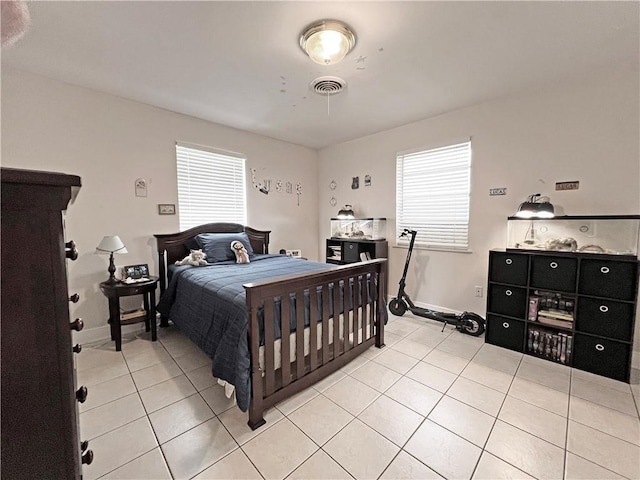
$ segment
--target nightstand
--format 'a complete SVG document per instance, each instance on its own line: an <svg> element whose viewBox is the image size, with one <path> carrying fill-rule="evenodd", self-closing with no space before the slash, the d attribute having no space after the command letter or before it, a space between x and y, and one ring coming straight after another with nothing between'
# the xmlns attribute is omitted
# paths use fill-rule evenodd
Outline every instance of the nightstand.
<svg viewBox="0 0 640 480"><path fill-rule="evenodd" d="M148 281L136 283L128 284L120 282L113 284L106 282L100 283L100 288L103 294L108 298L109 306L109 321L111 332L111 339L116 341L116 351L121 351L121 326L144 321L146 325L146 331L151 331L153 341L157 340L156 312L155 307L155 293L159 278L154 276L150 276ZM134 295L143 295L144 309L147 313L146 316L138 317L126 320L121 320L120 313L120 297L131 296Z"/></svg>

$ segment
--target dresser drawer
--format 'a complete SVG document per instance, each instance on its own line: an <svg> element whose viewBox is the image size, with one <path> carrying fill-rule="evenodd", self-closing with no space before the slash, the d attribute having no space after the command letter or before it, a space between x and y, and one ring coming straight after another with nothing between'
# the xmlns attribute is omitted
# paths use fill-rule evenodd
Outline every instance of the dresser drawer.
<svg viewBox="0 0 640 480"><path fill-rule="evenodd" d="M528 255L497 252L490 252L490 264L489 277L492 282L526 286L528 275Z"/></svg>
<svg viewBox="0 0 640 480"><path fill-rule="evenodd" d="M629 375L629 364L631 349L631 345L624 343L613 341L576 333L574 341L573 352L573 367L611 378L621 381L627 382Z"/></svg>
<svg viewBox="0 0 640 480"><path fill-rule="evenodd" d="M589 333L625 341L631 341L633 333L634 304L625 303L608 300L603 300L586 297L579 297L577 309L576 329L582 332Z"/></svg>
<svg viewBox="0 0 640 480"><path fill-rule="evenodd" d="M611 260L585 259L581 263L579 285L579 293L603 297L632 301L635 299L637 286L637 262L626 262Z"/></svg>
<svg viewBox="0 0 640 480"><path fill-rule="evenodd" d="M505 315L512 317L523 319L525 318L528 306L527 301L527 292L526 288L503 286L505 285L490 284L489 289L489 294L488 311L493 313Z"/></svg>
<svg viewBox="0 0 640 480"><path fill-rule="evenodd" d="M487 315L487 326L486 341L491 344L520 352L523 352L524 342L525 322L493 315Z"/></svg>
<svg viewBox="0 0 640 480"><path fill-rule="evenodd" d="M578 262L576 258L563 257L541 256L536 256L532 257L531 268L531 286L533 287L566 292L575 292L577 273L577 264Z"/></svg>

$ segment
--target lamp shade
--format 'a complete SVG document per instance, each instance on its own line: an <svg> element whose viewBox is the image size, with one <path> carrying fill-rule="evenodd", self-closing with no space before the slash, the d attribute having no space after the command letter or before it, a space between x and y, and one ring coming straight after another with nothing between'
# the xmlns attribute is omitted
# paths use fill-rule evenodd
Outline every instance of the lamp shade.
<svg viewBox="0 0 640 480"><path fill-rule="evenodd" d="M96 248L96 253L101 254L112 254L110 253L123 254L128 253L127 249L117 234L113 236L104 236L101 242Z"/></svg>
<svg viewBox="0 0 640 480"><path fill-rule="evenodd" d="M322 20L307 27L301 35L299 40L300 46L315 63L323 65L331 65L340 62L349 52L355 46L356 40L355 35L351 29L343 23L335 20Z"/></svg>
<svg viewBox="0 0 640 480"><path fill-rule="evenodd" d="M338 215L337 213L337 218L342 219L353 219L354 217L354 212L351 205L345 205L345 207L339 210Z"/></svg>
<svg viewBox="0 0 640 480"><path fill-rule="evenodd" d="M533 194L528 197L527 201L520 204L517 211L514 216L521 218L553 218L555 215L553 206L549 201L549 197L541 197L540 194Z"/></svg>

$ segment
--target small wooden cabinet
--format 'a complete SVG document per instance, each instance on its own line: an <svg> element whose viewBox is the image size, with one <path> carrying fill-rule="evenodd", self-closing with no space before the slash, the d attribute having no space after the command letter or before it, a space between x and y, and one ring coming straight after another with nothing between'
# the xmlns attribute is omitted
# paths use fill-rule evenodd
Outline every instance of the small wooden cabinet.
<svg viewBox="0 0 640 480"><path fill-rule="evenodd" d="M638 286L638 263L636 258L596 254L502 251L490 251L487 305L487 342L625 382L629 382Z"/></svg>
<svg viewBox="0 0 640 480"><path fill-rule="evenodd" d="M388 252L388 244L386 240L369 240L347 239L336 239L332 238L326 240L326 263L345 264L362 261L363 257L371 259L380 258L387 258Z"/></svg>

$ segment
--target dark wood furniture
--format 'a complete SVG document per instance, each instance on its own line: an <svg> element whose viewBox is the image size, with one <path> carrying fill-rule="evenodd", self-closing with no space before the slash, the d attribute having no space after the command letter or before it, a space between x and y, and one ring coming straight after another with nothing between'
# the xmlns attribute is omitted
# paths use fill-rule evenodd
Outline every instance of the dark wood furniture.
<svg viewBox="0 0 640 480"><path fill-rule="evenodd" d="M386 317L386 258L336 267L316 273L284 277L245 285L247 312L249 316L248 338L251 360L251 384L252 388L248 424L253 430L264 424L263 412L270 407L306 388L339 369L373 345L379 348L384 347L384 321ZM213 223L193 228L178 234L156 234L159 259L161 293L166 289L166 266L183 258L188 252L187 242L200 233L247 233L255 253L268 253L269 231L260 231L237 224ZM321 334L314 328L308 328L308 340L305 336L303 308L296 311L295 352L290 352L290 341L276 342L274 335L274 322L281 322L281 331L289 332L289 303L283 303L280 319L274 314L276 299L293 297L298 305L304 305L304 291L309 292L310 305L317 305L319 290L324 303L322 319L315 309L311 312L312 321L322 325ZM356 307L338 315L329 315L329 289L337 286L341 289L352 282L369 282L373 295L363 295L361 304L354 288L351 300ZM259 316L264 317L265 346L260 345ZM340 312L339 295L333 294L333 311ZM264 365L260 364L260 349L264 348ZM276 350L280 353L281 365L276 365ZM348 288L342 290L347 300Z"/></svg>
<svg viewBox="0 0 640 480"><path fill-rule="evenodd" d="M144 321L148 333L151 329L152 341L157 341L157 326L155 304L156 306L155 295L159 277L150 276L148 281L129 284L121 282L113 283L107 281L100 283L100 288L103 294L108 298L109 308L109 322L111 334L111 340L115 341L116 351L121 351L121 326ZM120 302L120 298L134 295L142 295L144 310L147 314L143 317L137 317L127 320L121 319Z"/></svg>
<svg viewBox="0 0 640 480"><path fill-rule="evenodd" d="M609 255L572 253L501 251L491 251L489 259L489 290L487 300L487 342L625 382L629 382L638 286L638 263L635 258ZM563 346L563 342L571 344L568 352Z"/></svg>
<svg viewBox="0 0 640 480"><path fill-rule="evenodd" d="M87 442L79 443L77 402L86 400L87 388L75 386L73 352L80 353L81 345L72 346L71 330L81 330L83 326L81 318L70 322L68 302L78 302L78 294L68 295L65 259L75 260L78 254L73 240L65 243L62 211L66 210L74 192L82 185L78 176L3 168L1 172L1 284L2 288L1 361L1 461L2 477L9 479L81 479L81 463L91 463L93 456Z"/></svg>
<svg viewBox="0 0 640 480"><path fill-rule="evenodd" d="M382 258L387 258L388 254L388 242L385 240L371 240L341 239L331 238L326 240L326 262L340 265L352 263L361 261L361 254L366 253L371 259Z"/></svg>

